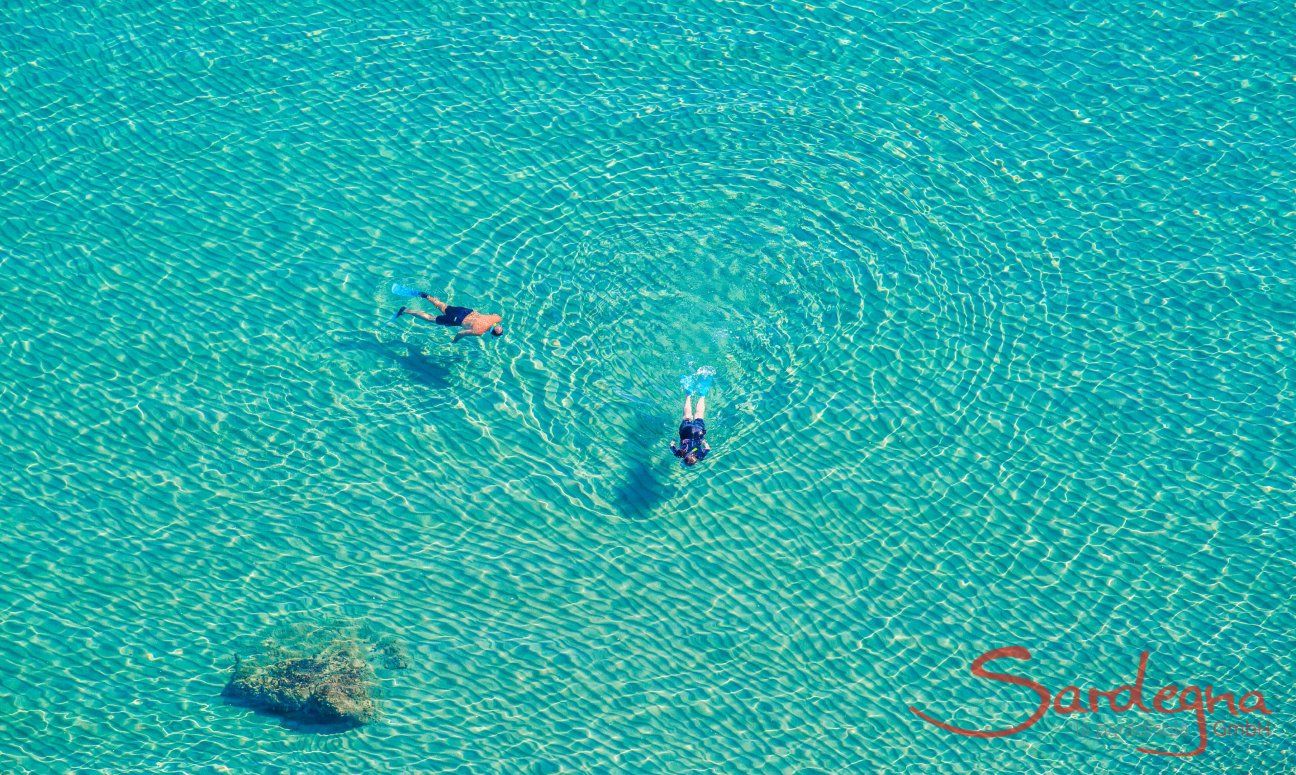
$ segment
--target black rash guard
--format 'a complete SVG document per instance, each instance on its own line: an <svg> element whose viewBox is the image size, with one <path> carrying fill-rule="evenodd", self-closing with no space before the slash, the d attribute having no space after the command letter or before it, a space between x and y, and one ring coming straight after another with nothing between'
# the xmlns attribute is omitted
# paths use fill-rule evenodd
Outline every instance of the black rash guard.
<svg viewBox="0 0 1296 775"><path fill-rule="evenodd" d="M684 420L679 427L680 445L672 445L672 452L677 457L684 458L690 451L695 454L698 460L703 460L710 451L702 446L702 441L706 433L704 419Z"/></svg>

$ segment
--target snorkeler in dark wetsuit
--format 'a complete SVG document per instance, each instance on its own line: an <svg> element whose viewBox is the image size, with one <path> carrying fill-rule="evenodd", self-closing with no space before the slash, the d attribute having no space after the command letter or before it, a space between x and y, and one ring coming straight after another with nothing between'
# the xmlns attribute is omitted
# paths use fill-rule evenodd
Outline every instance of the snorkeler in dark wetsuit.
<svg viewBox="0 0 1296 775"><path fill-rule="evenodd" d="M710 450L709 444L704 440L706 429L704 420L705 404L705 397L699 396L695 412L692 406L692 395L686 395L682 421L679 427L680 444L670 444L673 455L682 459L685 466L691 466L706 457Z"/></svg>

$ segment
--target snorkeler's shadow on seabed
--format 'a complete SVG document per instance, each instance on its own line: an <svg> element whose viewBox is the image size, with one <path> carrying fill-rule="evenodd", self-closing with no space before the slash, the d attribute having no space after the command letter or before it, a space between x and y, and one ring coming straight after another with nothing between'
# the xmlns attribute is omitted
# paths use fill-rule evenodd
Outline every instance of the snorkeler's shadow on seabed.
<svg viewBox="0 0 1296 775"><path fill-rule="evenodd" d="M632 520L650 519L653 511L670 495L671 488L663 479L663 449L661 417L637 411L623 449L623 456L631 461L630 468L615 494L614 502L619 512L626 518Z"/></svg>
<svg viewBox="0 0 1296 775"><path fill-rule="evenodd" d="M462 360L462 356L450 356L436 357L425 354L420 347L402 342L386 342L377 339L356 338L352 339L336 339L335 344L339 349L347 351L358 351L380 355L402 367L412 382L422 386L436 390L449 390L455 386L450 367L454 364Z"/></svg>

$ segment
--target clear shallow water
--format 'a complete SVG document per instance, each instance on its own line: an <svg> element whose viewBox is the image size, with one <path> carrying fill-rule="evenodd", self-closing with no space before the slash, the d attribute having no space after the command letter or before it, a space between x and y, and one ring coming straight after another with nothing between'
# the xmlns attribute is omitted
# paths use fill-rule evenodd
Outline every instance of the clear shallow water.
<svg viewBox="0 0 1296 775"><path fill-rule="evenodd" d="M969 661L994 646L1027 645L1036 660L999 666L1049 685L1113 686L1131 680L1140 650L1153 651L1149 686L1175 681L1266 691L1278 729L1292 734L1293 395L1296 15L1286 4L1049 5L1013 10L941 5L574 5L125 4L95 11L25 1L0 16L0 248L0 467L3 490L0 752L16 771L244 770L687 771L1053 770L1276 769L1292 766L1291 745L1214 736L1203 760L1151 758L1097 733L1099 719L1051 715L1019 736L993 741L956 738L916 720L909 704L969 726L1021 720L1031 695L966 678ZM385 686L385 721L349 735L302 735L219 700L232 654L285 618L355 616L407 638L419 664ZM413 282L507 318L506 339L450 348L445 331L389 318L392 281ZM720 372L707 415L715 454L694 472L671 465L679 374L706 363Z"/></svg>

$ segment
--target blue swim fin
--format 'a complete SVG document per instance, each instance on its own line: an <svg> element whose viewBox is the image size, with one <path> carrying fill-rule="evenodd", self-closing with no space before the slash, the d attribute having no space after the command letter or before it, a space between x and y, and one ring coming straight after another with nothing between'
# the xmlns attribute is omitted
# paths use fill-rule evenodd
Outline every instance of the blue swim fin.
<svg viewBox="0 0 1296 775"><path fill-rule="evenodd" d="M393 295L408 298L415 298L423 295L423 292L417 289L397 283L394 283L391 290Z"/></svg>
<svg viewBox="0 0 1296 775"><path fill-rule="evenodd" d="M699 397L705 397L713 383L715 374L715 369L711 367L700 367L695 374L682 376L680 381L682 387L686 393Z"/></svg>

